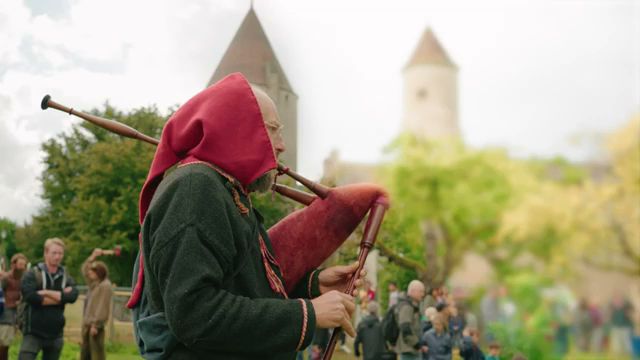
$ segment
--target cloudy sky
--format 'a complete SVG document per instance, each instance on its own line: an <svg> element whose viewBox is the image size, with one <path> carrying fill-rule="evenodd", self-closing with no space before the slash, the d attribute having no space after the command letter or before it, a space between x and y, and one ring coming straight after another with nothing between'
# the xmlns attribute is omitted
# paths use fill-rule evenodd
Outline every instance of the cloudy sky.
<svg viewBox="0 0 640 360"><path fill-rule="evenodd" d="M460 123L465 141L475 147L503 146L518 156L565 156L579 161L594 156L592 135L613 130L640 110L640 0L434 1L405 1L383 0L339 1L256 0L254 7L295 92L299 95L299 170L309 177L319 177L323 160L333 148L346 160L376 162L383 148L398 132L402 115L401 70L426 27L430 25L459 68ZM26 222L41 205L38 177L42 170L40 143L69 128L75 120L58 112L38 110L42 96L48 93L61 102L82 110L100 106L106 100L123 110L156 103L161 110L185 101L204 87L249 8L249 0L207 0L195 1L121 0L101 1L79 0L1 0L0 13L0 216Z"/></svg>

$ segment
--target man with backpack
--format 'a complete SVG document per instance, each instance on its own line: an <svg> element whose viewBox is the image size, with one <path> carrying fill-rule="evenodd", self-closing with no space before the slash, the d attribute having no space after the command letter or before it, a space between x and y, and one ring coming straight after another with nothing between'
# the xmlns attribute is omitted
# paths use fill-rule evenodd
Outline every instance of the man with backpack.
<svg viewBox="0 0 640 360"><path fill-rule="evenodd" d="M22 329L24 336L19 355L20 360L26 360L35 359L38 353L42 350L44 360L55 360L59 358L63 347L64 310L67 303L73 303L77 300L78 294L74 281L60 264L64 256L64 242L56 237L46 240L44 247L44 263L40 263L25 273L22 282L22 297L26 305L23 312L23 320Z"/></svg>
<svg viewBox="0 0 640 360"><path fill-rule="evenodd" d="M406 296L400 296L397 304L389 308L383 320L382 326L385 342L391 346L395 347L395 352L400 355L400 360L419 360L421 351L421 339L422 330L420 308L420 304L425 295L425 286L420 280L414 280L410 282Z"/></svg>
<svg viewBox="0 0 640 360"><path fill-rule="evenodd" d="M400 360L417 360L420 358L421 346L421 321L420 304L425 295L425 286L420 280L414 280L409 283L406 297L400 297L397 306L397 321L399 334L395 349L400 356Z"/></svg>

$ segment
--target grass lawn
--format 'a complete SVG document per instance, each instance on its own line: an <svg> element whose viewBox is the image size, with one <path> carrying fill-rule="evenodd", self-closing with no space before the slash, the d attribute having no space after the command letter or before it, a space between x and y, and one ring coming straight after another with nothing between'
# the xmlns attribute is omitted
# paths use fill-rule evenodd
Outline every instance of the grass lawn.
<svg viewBox="0 0 640 360"><path fill-rule="evenodd" d="M133 345L107 344L107 359L125 360L140 359L142 358L138 355L137 348ZM60 358L62 360L76 360L80 358L80 345L66 338L62 354ZM9 359L17 359L21 341L21 337L15 338L15 340L10 350ZM41 359L41 355L37 358Z"/></svg>

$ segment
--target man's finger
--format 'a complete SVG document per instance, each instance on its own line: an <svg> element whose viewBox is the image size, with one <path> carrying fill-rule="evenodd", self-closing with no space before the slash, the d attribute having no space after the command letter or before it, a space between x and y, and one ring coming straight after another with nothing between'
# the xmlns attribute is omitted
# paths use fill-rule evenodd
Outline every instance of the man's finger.
<svg viewBox="0 0 640 360"><path fill-rule="evenodd" d="M343 301L343 306L344 304L345 308L348 312L349 316L351 316L355 310L355 303L350 301Z"/></svg>
<svg viewBox="0 0 640 360"><path fill-rule="evenodd" d="M357 262L349 265L346 265L338 266L336 270L340 273L345 274L350 274L354 273L357 270L358 264Z"/></svg>
<svg viewBox="0 0 640 360"><path fill-rule="evenodd" d="M354 330L353 326L350 321L350 317L347 316L343 317L343 318L341 322L341 326L342 328L349 336L354 337L356 336L355 330ZM346 315L346 311L345 314Z"/></svg>
<svg viewBox="0 0 640 360"><path fill-rule="evenodd" d="M354 297L348 294L342 292L336 291L337 295L338 293L344 303L345 299L346 301L353 302L354 298Z"/></svg>

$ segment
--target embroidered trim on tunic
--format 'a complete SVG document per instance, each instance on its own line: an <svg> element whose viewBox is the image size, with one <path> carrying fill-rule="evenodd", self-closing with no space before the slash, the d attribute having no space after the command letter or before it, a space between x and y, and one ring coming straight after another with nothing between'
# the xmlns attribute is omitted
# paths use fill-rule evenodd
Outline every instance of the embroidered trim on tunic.
<svg viewBox="0 0 640 360"><path fill-rule="evenodd" d="M296 351L300 351L304 341L307 330L308 320L307 306L306 301L302 299L297 299L301 301L303 309L303 324L302 328L301 335Z"/></svg>
<svg viewBox="0 0 640 360"><path fill-rule="evenodd" d="M265 270L271 289L275 292L281 295L286 299L288 298L286 291L281 279L277 275L273 269L271 265L279 269L279 265L277 262L269 252L263 239L262 235L259 235L259 240L261 253Z"/></svg>
<svg viewBox="0 0 640 360"><path fill-rule="evenodd" d="M310 299L313 297L312 294L312 286L313 280L315 273L319 270L315 269L310 275L308 283L308 295Z"/></svg>

